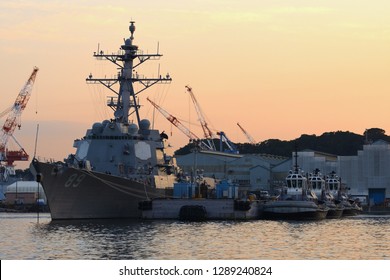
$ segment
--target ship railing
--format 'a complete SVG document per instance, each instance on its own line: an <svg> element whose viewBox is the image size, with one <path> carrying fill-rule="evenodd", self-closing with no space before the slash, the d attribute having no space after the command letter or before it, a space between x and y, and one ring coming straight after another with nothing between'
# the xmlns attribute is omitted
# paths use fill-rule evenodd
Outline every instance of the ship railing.
<svg viewBox="0 0 390 280"><path fill-rule="evenodd" d="M51 163L59 162L60 161L53 158L49 158L40 156L38 156L36 157L38 161L42 162Z"/></svg>

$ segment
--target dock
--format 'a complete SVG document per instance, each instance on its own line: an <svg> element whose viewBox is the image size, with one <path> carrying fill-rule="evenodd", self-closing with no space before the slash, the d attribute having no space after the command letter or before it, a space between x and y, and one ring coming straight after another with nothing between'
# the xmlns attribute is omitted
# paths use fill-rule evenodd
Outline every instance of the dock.
<svg viewBox="0 0 390 280"><path fill-rule="evenodd" d="M258 201L227 199L194 199L180 198L176 199L156 199L142 202L140 205L142 212L142 219L167 219L190 220L249 220L258 219L258 211L260 202Z"/></svg>

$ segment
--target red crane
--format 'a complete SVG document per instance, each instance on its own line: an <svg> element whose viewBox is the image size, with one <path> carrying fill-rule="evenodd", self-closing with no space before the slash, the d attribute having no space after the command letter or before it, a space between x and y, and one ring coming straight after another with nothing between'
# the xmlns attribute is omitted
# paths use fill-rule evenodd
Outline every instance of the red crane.
<svg viewBox="0 0 390 280"><path fill-rule="evenodd" d="M0 114L3 115L8 114L7 118L1 130L0 135L0 161L3 161L7 163L6 166L13 167L13 161L27 161L29 157L25 150L23 149L13 136L14 131L16 127L20 128L21 124L20 119L22 113L28 103L38 70L40 70L36 67L34 67L33 71L26 83L19 93L13 105L5 110ZM13 138L16 143L21 149L16 151L11 151L7 149L7 144L10 137Z"/></svg>

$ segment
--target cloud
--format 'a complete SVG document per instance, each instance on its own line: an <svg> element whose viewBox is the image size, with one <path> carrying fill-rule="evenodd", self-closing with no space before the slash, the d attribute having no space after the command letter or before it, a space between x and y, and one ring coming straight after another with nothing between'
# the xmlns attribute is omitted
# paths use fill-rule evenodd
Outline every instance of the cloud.
<svg viewBox="0 0 390 280"><path fill-rule="evenodd" d="M330 13L335 11L336 10L331 8L325 7L293 7L289 6L291 7L277 7L268 9L267 13L274 14L325 14Z"/></svg>
<svg viewBox="0 0 390 280"><path fill-rule="evenodd" d="M122 7L103 3L94 3L90 4L84 1L62 1L48 1L42 0L32 2L20 1L2 1L0 4L0 38L7 41L42 42L71 42L83 40L81 33L90 26L94 26L96 32L96 27L111 26L116 20L113 14L117 16L126 14L126 9Z"/></svg>

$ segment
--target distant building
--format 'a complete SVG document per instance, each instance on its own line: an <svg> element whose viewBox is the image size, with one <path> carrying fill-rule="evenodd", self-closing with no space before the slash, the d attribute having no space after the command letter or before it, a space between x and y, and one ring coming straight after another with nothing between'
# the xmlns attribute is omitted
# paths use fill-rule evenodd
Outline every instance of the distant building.
<svg viewBox="0 0 390 280"><path fill-rule="evenodd" d="M242 155L232 154L220 152L210 151L198 151L183 155L176 155L176 161L178 165L184 172L190 176L194 175L196 171L203 172L205 176L214 178L219 179L227 179L228 169L228 163L242 157Z"/></svg>
<svg viewBox="0 0 390 280"><path fill-rule="evenodd" d="M38 198L43 204L47 204L47 200L42 186L35 181L17 181L12 184L8 185L5 194L6 199L5 200L5 204L35 204Z"/></svg>
<svg viewBox="0 0 390 280"><path fill-rule="evenodd" d="M287 159L283 157L261 154L232 154L220 152L208 151L199 151L184 155L176 156L177 163L184 172L190 176L194 174L194 170L200 170L205 176L217 179L227 179L239 184L240 188L246 190L250 191L269 190L272 179L272 169ZM285 178L288 171L283 172Z"/></svg>
<svg viewBox="0 0 390 280"><path fill-rule="evenodd" d="M386 202L390 196L390 145L387 141L379 140L371 144L364 145L362 150L358 152L357 156L339 156L339 173L342 179L350 189L350 194L357 195L368 196L371 205L380 205Z"/></svg>
<svg viewBox="0 0 390 280"><path fill-rule="evenodd" d="M364 146L362 150L355 156L339 156L311 150L298 151L297 164L307 174L312 173L315 169L319 169L324 176L334 172L339 176L351 195L367 197L371 205L387 203L390 199L390 144L382 140ZM295 163L294 154L289 159L277 156L258 154L232 154L219 152L203 151L198 151L186 155L176 156L178 165L190 176L194 174L194 170L201 170L205 176L217 179L228 179L238 183L241 188L248 191L267 190L274 190L279 188L285 184L285 179L288 173L293 167Z"/></svg>
<svg viewBox="0 0 390 280"><path fill-rule="evenodd" d="M357 156L338 156L309 150L299 151L297 160L299 167L308 173L313 172L314 169L318 168L322 174L326 175L333 171L341 178L341 182L346 185L348 192L353 196L360 197L367 197L371 205L381 205L388 202L390 197L390 144L384 140L379 140L371 144L364 145L362 150L358 151Z"/></svg>
<svg viewBox="0 0 390 280"><path fill-rule="evenodd" d="M326 153L310 150L305 150L297 152L298 158L297 157L298 166L306 173L311 173L318 168L324 176L331 173L331 172L335 172L339 175L339 167L338 156ZM294 163L292 163L290 168L292 168ZM294 156L292 153L292 157Z"/></svg>

